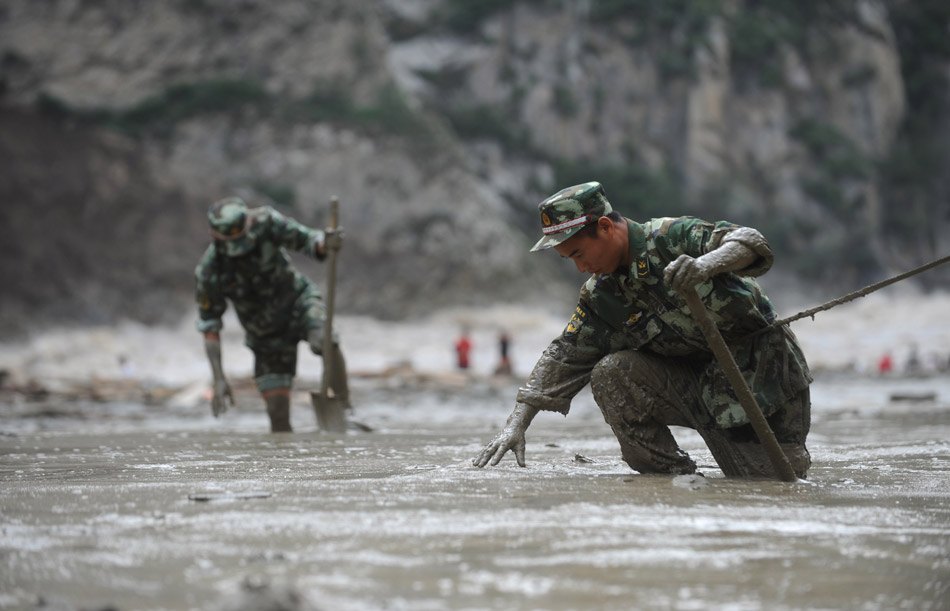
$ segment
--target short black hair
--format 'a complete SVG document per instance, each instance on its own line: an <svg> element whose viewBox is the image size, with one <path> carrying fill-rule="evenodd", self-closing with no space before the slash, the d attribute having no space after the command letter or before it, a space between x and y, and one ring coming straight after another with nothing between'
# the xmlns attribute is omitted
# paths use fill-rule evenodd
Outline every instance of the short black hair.
<svg viewBox="0 0 950 611"><path fill-rule="evenodd" d="M594 220L586 225L574 235L586 235L587 237L596 238L597 236L597 220ZM605 216L613 222L616 223L622 220L622 216L618 211L614 210Z"/></svg>

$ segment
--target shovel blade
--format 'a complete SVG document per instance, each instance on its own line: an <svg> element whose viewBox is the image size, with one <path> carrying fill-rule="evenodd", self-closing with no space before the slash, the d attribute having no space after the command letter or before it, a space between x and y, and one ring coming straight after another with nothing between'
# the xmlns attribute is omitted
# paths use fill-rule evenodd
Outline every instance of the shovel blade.
<svg viewBox="0 0 950 611"><path fill-rule="evenodd" d="M317 423L320 430L330 433L338 434L345 433L347 429L346 417L344 407L340 401L336 398L327 396L322 393L311 392L311 399L316 415Z"/></svg>

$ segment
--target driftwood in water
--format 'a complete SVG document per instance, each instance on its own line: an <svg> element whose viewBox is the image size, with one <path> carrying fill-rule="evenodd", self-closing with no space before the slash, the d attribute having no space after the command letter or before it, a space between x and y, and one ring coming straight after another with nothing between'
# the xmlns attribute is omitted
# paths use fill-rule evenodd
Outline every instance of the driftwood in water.
<svg viewBox="0 0 950 611"><path fill-rule="evenodd" d="M12 383L8 381L0 389L4 393L18 396L28 401L46 401L50 400L99 402L103 403L114 402L131 402L149 404L161 404L182 390L183 386L169 386L138 379L103 379L94 377L86 380L79 380L59 378L51 378L43 380L31 379L21 383Z"/></svg>
<svg viewBox="0 0 950 611"><path fill-rule="evenodd" d="M928 391L923 391L921 392L899 392L891 393L889 396L890 401L895 402L924 402L936 400L937 395L936 392Z"/></svg>

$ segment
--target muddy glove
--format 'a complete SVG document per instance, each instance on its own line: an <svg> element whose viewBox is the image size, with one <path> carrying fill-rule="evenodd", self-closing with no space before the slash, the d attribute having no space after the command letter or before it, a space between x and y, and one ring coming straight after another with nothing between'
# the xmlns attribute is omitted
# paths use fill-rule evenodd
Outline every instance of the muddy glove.
<svg viewBox="0 0 950 611"><path fill-rule="evenodd" d="M664 271L664 282L678 293L685 289L692 288L708 279L714 274L709 262L704 260L705 256L696 258L683 254L667 266Z"/></svg>
<svg viewBox="0 0 950 611"><path fill-rule="evenodd" d="M471 462L475 466L481 468L488 464L495 466L509 450L513 450L518 466L525 467L525 432L538 410L523 403L518 403L508 419L506 425L499 435L487 445L483 451Z"/></svg>
<svg viewBox="0 0 950 611"><path fill-rule="evenodd" d="M228 405L226 399L230 401L230 405L234 407L234 398L229 384L224 377L215 380L213 385L212 410L213 415L217 418L221 414L227 411Z"/></svg>
<svg viewBox="0 0 950 611"><path fill-rule="evenodd" d="M757 256L753 250L738 242L734 241L725 243L719 248L697 258L685 254L681 255L667 266L664 271L664 282L679 294L686 289L690 289L720 273L740 270L750 265L756 260Z"/></svg>
<svg viewBox="0 0 950 611"><path fill-rule="evenodd" d="M336 229L326 229L322 248L324 253L337 252L342 249L343 241L343 228L338 228Z"/></svg>

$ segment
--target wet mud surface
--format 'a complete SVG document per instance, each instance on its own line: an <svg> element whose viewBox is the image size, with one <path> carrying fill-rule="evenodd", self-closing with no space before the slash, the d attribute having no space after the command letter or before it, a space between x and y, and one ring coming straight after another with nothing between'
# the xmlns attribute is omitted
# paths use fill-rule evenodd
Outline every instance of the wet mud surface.
<svg viewBox="0 0 950 611"><path fill-rule="evenodd" d="M944 378L896 381L844 377L819 379L813 387L812 468L807 484L724 479L697 434L678 428L673 432L706 477L639 476L620 461L618 445L587 394L580 396L568 418L542 413L528 431L527 468L518 468L510 454L497 468L475 469L470 460L497 431L510 410L514 383L436 389L388 388L365 380L354 387L358 419L375 430L334 437L315 432L315 420L304 401L294 395L294 434L269 434L263 409L249 395L223 419L213 420L206 409L118 404L6 404L0 428L0 608L102 609L219 609L248 582L288 586L317 609L674 609L781 609L938 610L950 608L950 381ZM889 400L892 394L934 393L923 400Z"/></svg>

